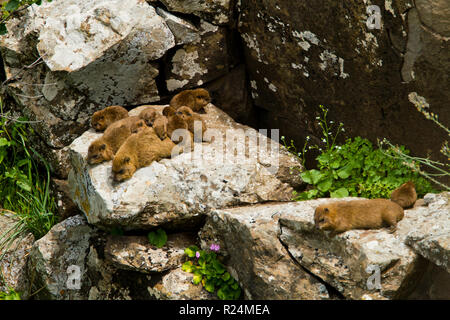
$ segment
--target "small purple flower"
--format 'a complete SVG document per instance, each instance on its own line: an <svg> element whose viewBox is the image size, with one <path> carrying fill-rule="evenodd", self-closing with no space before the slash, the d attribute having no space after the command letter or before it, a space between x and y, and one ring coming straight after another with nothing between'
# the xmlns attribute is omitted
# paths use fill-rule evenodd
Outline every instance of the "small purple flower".
<svg viewBox="0 0 450 320"><path fill-rule="evenodd" d="M218 244L211 244L210 249L212 251L218 252L220 249L220 245Z"/></svg>
<svg viewBox="0 0 450 320"><path fill-rule="evenodd" d="M195 254L197 259L200 258L200 252L197 251L196 254Z"/></svg>

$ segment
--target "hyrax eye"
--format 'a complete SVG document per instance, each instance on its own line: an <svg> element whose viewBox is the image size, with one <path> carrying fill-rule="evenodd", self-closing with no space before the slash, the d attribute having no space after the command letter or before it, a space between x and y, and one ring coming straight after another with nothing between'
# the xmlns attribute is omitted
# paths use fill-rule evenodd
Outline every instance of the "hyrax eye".
<svg viewBox="0 0 450 320"><path fill-rule="evenodd" d="M123 169L122 169L118 172L118 174L122 174L126 171Z"/></svg>

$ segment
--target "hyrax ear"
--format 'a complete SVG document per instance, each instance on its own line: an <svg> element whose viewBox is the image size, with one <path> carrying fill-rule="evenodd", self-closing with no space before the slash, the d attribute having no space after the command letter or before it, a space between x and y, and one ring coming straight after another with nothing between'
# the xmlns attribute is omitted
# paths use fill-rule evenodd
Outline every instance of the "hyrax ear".
<svg viewBox="0 0 450 320"><path fill-rule="evenodd" d="M106 144L102 144L99 148L99 150L105 150L106 148Z"/></svg>
<svg viewBox="0 0 450 320"><path fill-rule="evenodd" d="M169 116L174 115L176 111L173 107L169 106L164 108L162 113L163 113L164 116Z"/></svg>

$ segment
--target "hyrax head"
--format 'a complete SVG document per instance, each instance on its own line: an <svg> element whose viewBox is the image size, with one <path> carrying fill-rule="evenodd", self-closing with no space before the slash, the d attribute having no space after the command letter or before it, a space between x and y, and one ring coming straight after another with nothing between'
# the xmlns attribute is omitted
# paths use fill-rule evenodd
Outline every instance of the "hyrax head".
<svg viewBox="0 0 450 320"><path fill-rule="evenodd" d="M176 110L176 114L182 119L187 122L191 121L194 115L194 113L191 108L190 108L186 106L182 106Z"/></svg>
<svg viewBox="0 0 450 320"><path fill-rule="evenodd" d="M130 128L131 134L140 132L146 128L147 126L145 121L141 119L133 123L132 124Z"/></svg>
<svg viewBox="0 0 450 320"><path fill-rule="evenodd" d="M192 91L192 95L193 94L195 99L195 103L197 110L201 109L202 108L208 104L211 100L210 96L208 91L202 88L200 88Z"/></svg>
<svg viewBox="0 0 450 320"><path fill-rule="evenodd" d="M130 156L119 155L114 158L112 168L113 175L113 179L118 182L121 182L128 179L133 175L136 170L136 167L131 160Z"/></svg>
<svg viewBox="0 0 450 320"><path fill-rule="evenodd" d="M103 110L99 110L101 111L96 111L93 115L91 119L91 126L97 131L104 131L108 125L107 120L106 122L105 116Z"/></svg>
<svg viewBox="0 0 450 320"><path fill-rule="evenodd" d="M139 115L140 118L144 120L146 125L150 127L154 125L153 124L155 120L158 115L157 111L150 108L143 110Z"/></svg>
<svg viewBox="0 0 450 320"><path fill-rule="evenodd" d="M315 227L320 229L323 230L332 230L334 225L330 210L326 205L321 205L316 208L314 216Z"/></svg>
<svg viewBox="0 0 450 320"><path fill-rule="evenodd" d="M98 139L91 144L88 149L87 162L92 165L96 164L113 159L113 154L111 150L107 144L102 139Z"/></svg>

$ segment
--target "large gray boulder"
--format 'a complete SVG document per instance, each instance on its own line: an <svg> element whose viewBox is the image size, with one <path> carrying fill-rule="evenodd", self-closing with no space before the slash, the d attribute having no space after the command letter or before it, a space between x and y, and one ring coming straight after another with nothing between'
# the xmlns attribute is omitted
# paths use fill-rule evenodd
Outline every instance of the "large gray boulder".
<svg viewBox="0 0 450 320"><path fill-rule="evenodd" d="M8 91L14 98L19 110L31 120L33 128L44 142L43 153L52 165L52 169L62 178L67 178L64 159L67 154L63 148L69 144L88 128L90 117L94 112L108 105L131 105L147 103L159 100L159 93L155 80L159 73L157 61L171 48L175 46L174 36L162 17L157 14L155 9L144 1L135 0L127 1L70 1L43 2L41 6L34 5L6 22L9 32L0 38L0 46L6 74Z"/></svg>
<svg viewBox="0 0 450 320"><path fill-rule="evenodd" d="M450 114L448 110L449 92L450 54L449 28L450 14L448 0L355 1L351 2L330 0L318 1L262 0L258 1L238 1L239 15L238 30L243 41L246 67L255 105L262 109L260 126L281 128L281 134L293 138L300 146L309 134L319 144L322 132L315 119L320 113L319 104L329 107L329 120L343 122L349 136L363 136L375 143L379 137L385 137L397 144L404 145L415 155L445 159L439 152L442 143L447 138L445 131L419 113L407 97L413 91L423 97L443 124L450 124ZM372 17L368 10L370 5L377 5L380 11L380 28L369 29L366 23Z"/></svg>
<svg viewBox="0 0 450 320"><path fill-rule="evenodd" d="M450 273L450 192L439 194L427 194L424 199L428 209L420 208L420 213L417 217L418 220L414 229L409 232L406 238L406 243L412 247L414 251L431 261L435 264L445 269Z"/></svg>
<svg viewBox="0 0 450 320"><path fill-rule="evenodd" d="M75 140L69 147L72 167L69 177L72 198L91 224L104 227L113 226L122 226L126 229L147 229L160 225L167 225L172 228L199 221L205 213L212 209L271 201L289 201L292 197L293 188L302 185L299 176L290 173L301 169L301 162L276 142L253 129L236 123L228 116L210 103L206 108L206 114L202 115L209 129L204 135L213 142L195 143L194 151L152 163L151 165L137 170L130 180L119 183L113 182L111 175L111 161L94 166L88 165L85 161L89 144L101 135L91 129ZM130 111L130 115L137 114L145 105Z"/></svg>
<svg viewBox="0 0 450 320"><path fill-rule="evenodd" d="M225 256L225 263L229 272L239 283L244 292L245 299L267 300L315 300L337 298L328 289L326 285L291 258L289 253L278 237L280 232L279 217L285 211L280 209L284 208L289 210L294 204L264 204L213 211L209 214L205 225L199 233L203 249L207 249L213 243L220 245L220 254Z"/></svg>

